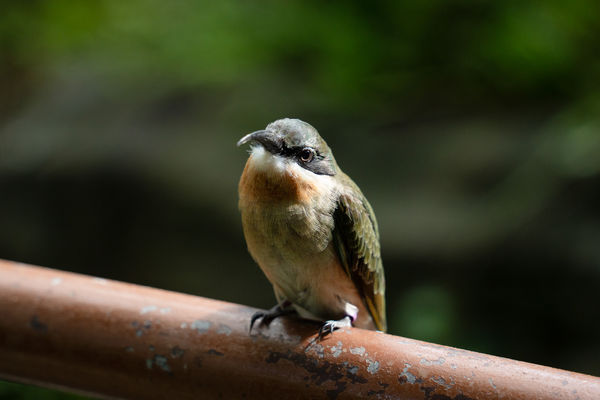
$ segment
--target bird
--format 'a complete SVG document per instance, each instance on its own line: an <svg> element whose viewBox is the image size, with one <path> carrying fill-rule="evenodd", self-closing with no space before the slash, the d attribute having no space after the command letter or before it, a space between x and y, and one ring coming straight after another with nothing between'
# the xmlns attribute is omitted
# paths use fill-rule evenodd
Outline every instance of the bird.
<svg viewBox="0 0 600 400"><path fill-rule="evenodd" d="M353 326L386 332L385 293L385 279L380 250L379 230L373 209L357 185L339 167L330 148L314 127L299 119L283 118L268 124L265 129L247 134L237 142L237 146L250 145L250 153L239 182L239 207L244 235L249 253L261 269L273 287L277 304L268 311L258 311L251 318L250 331L257 320L267 323L279 316L295 313L302 318L318 321L322 324L318 332L319 339L337 329Z"/></svg>

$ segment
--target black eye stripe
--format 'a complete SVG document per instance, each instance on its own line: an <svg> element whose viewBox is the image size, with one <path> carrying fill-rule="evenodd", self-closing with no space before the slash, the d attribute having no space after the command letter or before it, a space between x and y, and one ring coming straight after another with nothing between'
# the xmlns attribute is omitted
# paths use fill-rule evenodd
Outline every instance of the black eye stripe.
<svg viewBox="0 0 600 400"><path fill-rule="evenodd" d="M288 157L293 156L299 156L302 151L306 149L311 149L314 153L314 158L317 159L322 160L324 157L321 155L319 153L316 149L304 146L298 146L288 147L284 144L281 149L279 153L280 155Z"/></svg>
<svg viewBox="0 0 600 400"><path fill-rule="evenodd" d="M284 142L279 152L280 155L288 157L291 156L295 155L296 151L297 151L298 147L287 147Z"/></svg>
<svg viewBox="0 0 600 400"><path fill-rule="evenodd" d="M335 175L335 171L332 166L327 161L325 156L320 153L317 149L305 146L299 146L287 147L283 142L278 154L284 157L290 157L299 158L302 151L306 149L311 149L314 154L311 161L305 162L298 159L298 164L304 168L316 174L323 175L327 175L331 176Z"/></svg>

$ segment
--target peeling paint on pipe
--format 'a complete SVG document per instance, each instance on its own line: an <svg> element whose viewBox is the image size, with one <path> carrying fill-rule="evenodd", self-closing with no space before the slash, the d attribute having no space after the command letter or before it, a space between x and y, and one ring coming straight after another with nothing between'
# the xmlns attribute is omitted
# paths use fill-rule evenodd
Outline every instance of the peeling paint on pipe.
<svg viewBox="0 0 600 400"><path fill-rule="evenodd" d="M234 304L118 282L4 261L0 261L0 377L105 398L145 399L250 398L273 399L287 398L336 399L422 399L455 400L483 399L600 400L600 378L353 328L337 331L320 342L315 341L318 324L289 318L276 319L268 327L260 326L248 334L249 319L256 309Z"/></svg>

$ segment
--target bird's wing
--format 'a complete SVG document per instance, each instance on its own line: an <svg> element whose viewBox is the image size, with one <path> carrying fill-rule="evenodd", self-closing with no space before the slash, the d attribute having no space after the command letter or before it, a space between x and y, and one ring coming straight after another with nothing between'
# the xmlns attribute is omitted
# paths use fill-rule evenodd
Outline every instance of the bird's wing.
<svg viewBox="0 0 600 400"><path fill-rule="evenodd" d="M384 297L385 289L385 283L383 267L380 253L379 234L376 220L372 208L358 187L350 181L353 190L341 194L338 200L337 207L334 213L335 227L333 233L333 240L344 268L359 290L378 330L386 331L385 301Z"/></svg>

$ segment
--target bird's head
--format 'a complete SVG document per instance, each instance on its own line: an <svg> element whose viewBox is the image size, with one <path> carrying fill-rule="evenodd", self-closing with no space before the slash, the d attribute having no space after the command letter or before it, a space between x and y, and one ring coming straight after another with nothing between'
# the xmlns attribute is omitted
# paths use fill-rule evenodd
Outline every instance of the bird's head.
<svg viewBox="0 0 600 400"><path fill-rule="evenodd" d="M266 162L283 168L299 166L304 169L318 175L335 176L337 169L337 165L330 149L314 127L307 123L298 119L285 118L270 123L265 129L250 133L238 141L238 147L249 142L253 147L253 153L258 152L257 156L266 158Z"/></svg>

